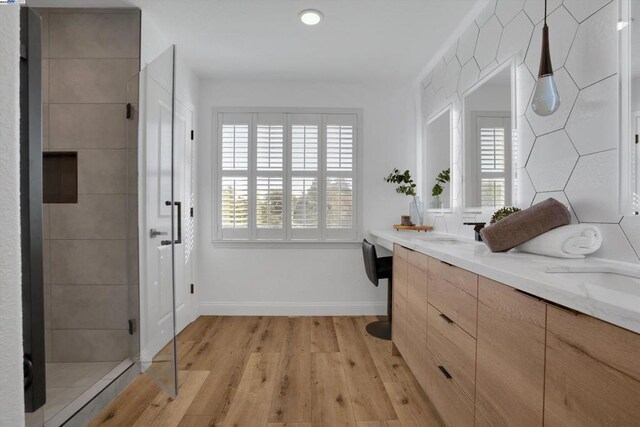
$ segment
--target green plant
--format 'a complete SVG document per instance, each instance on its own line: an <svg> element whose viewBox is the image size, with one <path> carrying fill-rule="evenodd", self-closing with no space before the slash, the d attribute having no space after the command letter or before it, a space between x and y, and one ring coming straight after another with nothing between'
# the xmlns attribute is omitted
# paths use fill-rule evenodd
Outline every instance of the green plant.
<svg viewBox="0 0 640 427"><path fill-rule="evenodd" d="M432 196L435 197L440 196L444 190L443 185L450 182L450 168L442 171L437 175L436 179L436 183L432 189Z"/></svg>
<svg viewBox="0 0 640 427"><path fill-rule="evenodd" d="M516 207L503 207L495 212L492 217L489 224L493 224L500 220L505 218L508 216L521 210L522 209L520 209Z"/></svg>
<svg viewBox="0 0 640 427"><path fill-rule="evenodd" d="M384 179L388 183L398 184L396 191L397 193L415 197L417 192L415 191L416 185L412 179L409 170L405 170L402 174L397 168L394 168L392 172Z"/></svg>

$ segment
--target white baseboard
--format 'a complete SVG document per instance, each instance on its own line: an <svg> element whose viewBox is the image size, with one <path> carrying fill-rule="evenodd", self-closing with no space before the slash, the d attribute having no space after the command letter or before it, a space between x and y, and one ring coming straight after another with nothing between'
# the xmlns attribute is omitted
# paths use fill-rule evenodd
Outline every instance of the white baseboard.
<svg viewBox="0 0 640 427"><path fill-rule="evenodd" d="M217 302L213 303L199 303L199 315L228 315L251 316L332 316L365 315L387 315L387 306L386 302L323 302L319 303L297 302L241 302Z"/></svg>

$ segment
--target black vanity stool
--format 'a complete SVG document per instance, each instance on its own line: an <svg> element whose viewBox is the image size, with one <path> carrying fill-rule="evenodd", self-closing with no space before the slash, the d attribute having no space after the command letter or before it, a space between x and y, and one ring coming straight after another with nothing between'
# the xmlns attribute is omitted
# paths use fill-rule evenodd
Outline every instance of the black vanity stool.
<svg viewBox="0 0 640 427"><path fill-rule="evenodd" d="M364 239L362 245L363 257L367 276L372 283L377 287L380 279L388 279L388 291L387 304L388 320L378 321L370 323L366 326L367 332L375 337L386 340L391 340L392 297L392 256L378 258L376 252L375 246Z"/></svg>

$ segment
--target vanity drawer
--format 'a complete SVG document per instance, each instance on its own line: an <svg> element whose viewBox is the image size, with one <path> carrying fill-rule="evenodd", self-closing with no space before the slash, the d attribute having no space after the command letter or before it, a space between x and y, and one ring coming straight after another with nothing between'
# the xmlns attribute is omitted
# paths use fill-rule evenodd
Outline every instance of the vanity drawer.
<svg viewBox="0 0 640 427"><path fill-rule="evenodd" d="M472 336L476 338L477 322L477 299L471 295L441 278L430 275L428 286L428 300L431 305L436 308Z"/></svg>
<svg viewBox="0 0 640 427"><path fill-rule="evenodd" d="M430 304L428 310L428 319L427 338L428 348L438 359L444 363L453 380L472 401L475 399L476 353L476 340Z"/></svg>
<svg viewBox="0 0 640 427"><path fill-rule="evenodd" d="M447 282L477 299L478 276L475 274L460 268L438 260L433 258L429 258L429 276L434 280L438 280Z"/></svg>
<svg viewBox="0 0 640 427"><path fill-rule="evenodd" d="M408 260L408 255L410 251L410 250L400 245L396 244L394 244L393 255L405 260Z"/></svg>
<svg viewBox="0 0 640 427"><path fill-rule="evenodd" d="M426 365L425 369L426 373L425 391L430 400L447 426L457 427L470 426L474 425L474 406L472 402L465 394L455 382L446 365L438 360L429 350L425 352Z"/></svg>

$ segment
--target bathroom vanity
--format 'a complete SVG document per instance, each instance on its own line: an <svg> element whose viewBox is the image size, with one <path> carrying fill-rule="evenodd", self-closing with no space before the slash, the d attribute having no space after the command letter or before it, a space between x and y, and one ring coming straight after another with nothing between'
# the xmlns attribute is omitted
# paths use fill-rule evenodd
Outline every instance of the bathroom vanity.
<svg viewBox="0 0 640 427"><path fill-rule="evenodd" d="M560 260L532 255L511 253L493 254L482 244L441 235L419 236L409 233L389 231L371 231L377 244L393 250L393 350L400 353L446 424L452 426L487 425L550 426L563 425L638 425L640 421L640 279L632 267L595 260ZM578 271L560 273L550 271Z"/></svg>

